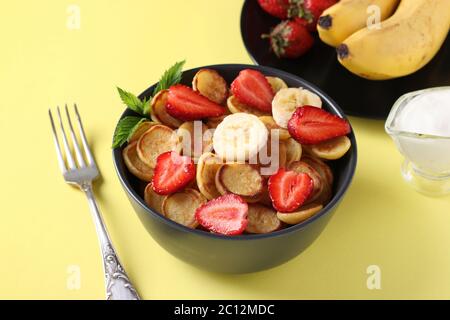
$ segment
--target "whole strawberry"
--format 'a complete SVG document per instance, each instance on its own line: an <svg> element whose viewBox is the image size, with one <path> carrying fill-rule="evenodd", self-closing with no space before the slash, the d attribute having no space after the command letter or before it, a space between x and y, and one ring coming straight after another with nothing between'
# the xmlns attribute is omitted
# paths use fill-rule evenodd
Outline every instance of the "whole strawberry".
<svg viewBox="0 0 450 320"><path fill-rule="evenodd" d="M258 0L259 4L263 10L270 14L271 15L284 20L288 18L288 13L290 5L291 0Z"/></svg>
<svg viewBox="0 0 450 320"><path fill-rule="evenodd" d="M263 38L269 38L272 50L279 58L298 58L304 54L313 46L314 40L310 33L308 31L305 26L293 20L288 20L280 23L273 29L269 35L262 35Z"/></svg>
<svg viewBox="0 0 450 320"><path fill-rule="evenodd" d="M305 26L311 31L316 31L316 28L318 19L326 9L327 9L338 2L338 0L292 0L290 8L288 12L288 18L294 18L296 21Z"/></svg>

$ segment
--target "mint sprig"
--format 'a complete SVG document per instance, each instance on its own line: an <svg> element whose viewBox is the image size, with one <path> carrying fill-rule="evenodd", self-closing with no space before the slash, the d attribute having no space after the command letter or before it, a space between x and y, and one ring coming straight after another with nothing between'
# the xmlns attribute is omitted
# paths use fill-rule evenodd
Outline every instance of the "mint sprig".
<svg viewBox="0 0 450 320"><path fill-rule="evenodd" d="M141 123L149 119L152 98L160 91L169 89L172 86L180 83L182 76L182 71L185 61L181 61L174 64L174 65L164 72L153 92L153 95L147 98L140 99L135 95L118 87L117 88L120 97L123 103L130 109L142 116L143 117L133 116L127 116L120 120L116 128L114 135L112 148L120 147L127 142L128 142Z"/></svg>
<svg viewBox="0 0 450 320"><path fill-rule="evenodd" d="M142 105L143 115L150 115L151 107L152 96L147 99L144 98L143 102L142 100Z"/></svg>
<svg viewBox="0 0 450 320"><path fill-rule="evenodd" d="M180 83L182 77L182 73L183 67L185 63L185 60L184 60L174 64L174 65L164 72L157 85L153 92L153 96L154 96L159 92L163 90L169 89L170 87L179 83Z"/></svg>
<svg viewBox="0 0 450 320"><path fill-rule="evenodd" d="M144 115L143 109L144 102L135 95L118 87L117 88L118 92L121 99L124 104L130 109L142 115Z"/></svg>
<svg viewBox="0 0 450 320"><path fill-rule="evenodd" d="M147 118L132 116L127 116L120 120L116 128L114 135L112 148L120 147L130 139L141 123L148 120Z"/></svg>

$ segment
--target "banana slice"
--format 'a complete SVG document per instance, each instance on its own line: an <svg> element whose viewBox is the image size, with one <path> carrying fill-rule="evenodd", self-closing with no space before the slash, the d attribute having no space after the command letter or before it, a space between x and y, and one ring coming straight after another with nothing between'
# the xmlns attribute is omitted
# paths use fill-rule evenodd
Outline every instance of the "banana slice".
<svg viewBox="0 0 450 320"><path fill-rule="evenodd" d="M227 106L231 113L235 114L236 113L243 113L252 114L259 117L260 116L268 115L270 114L257 109L246 105L239 102L235 96L230 96L227 101Z"/></svg>
<svg viewBox="0 0 450 320"><path fill-rule="evenodd" d="M168 96L168 90L162 90L156 94L153 98L151 102L151 117L153 121L166 125L172 128L177 128L184 122L180 120L173 117L167 112L166 107Z"/></svg>
<svg viewBox="0 0 450 320"><path fill-rule="evenodd" d="M322 210L323 206L321 204L311 203L311 204L303 206L298 209L298 211L290 213L285 213L277 212L277 215L278 219L287 224L293 225L296 224L300 223L310 218Z"/></svg>
<svg viewBox="0 0 450 320"><path fill-rule="evenodd" d="M136 147L138 142L133 142L126 147L123 151L123 157L125 164L130 172L135 176L144 181L149 182L153 179L154 170L141 161L138 156Z"/></svg>
<svg viewBox="0 0 450 320"><path fill-rule="evenodd" d="M288 88L279 90L272 101L272 111L273 117L275 121L279 126L283 128L287 128L287 124L297 107L308 105L317 107L321 108L322 102L319 96L310 91L306 89L300 88Z"/></svg>
<svg viewBox="0 0 450 320"><path fill-rule="evenodd" d="M300 143L298 143L295 139L291 138L288 139L283 142L286 146L286 166L288 166L292 163L301 159L302 153L302 147Z"/></svg>
<svg viewBox="0 0 450 320"><path fill-rule="evenodd" d="M278 132L278 136L280 140L285 140L290 138L290 135L287 129L282 128L277 125L273 117L271 116L260 116L259 118L265 125L269 132L269 136L273 131L271 130Z"/></svg>
<svg viewBox="0 0 450 320"><path fill-rule="evenodd" d="M249 159L257 156L260 149L265 146L268 140L268 131L263 123L254 115L243 113L237 113L228 116L219 124L214 133L213 138L213 146L217 155L228 162L244 162Z"/></svg>
<svg viewBox="0 0 450 320"><path fill-rule="evenodd" d="M139 126L134 132L131 137L130 137L128 142L130 143L137 142L139 139L148 129L157 124L156 122L150 121L143 121Z"/></svg>
<svg viewBox="0 0 450 320"><path fill-rule="evenodd" d="M200 121L192 121L183 123L178 129L177 134L180 138L182 146L182 151L183 155L189 156L196 160L204 153L212 151L212 133L207 126Z"/></svg>
<svg viewBox="0 0 450 320"><path fill-rule="evenodd" d="M177 135L175 131L168 127L163 125L154 125L141 136L137 143L137 149L138 155L141 161L151 168L155 168L156 164L156 160L159 155L165 152L169 151L173 151L180 152L181 144Z"/></svg>
<svg viewBox="0 0 450 320"><path fill-rule="evenodd" d="M227 84L223 77L216 71L211 69L200 69L194 77L192 84L193 89L217 104L223 104L227 98L228 92Z"/></svg>
<svg viewBox="0 0 450 320"><path fill-rule="evenodd" d="M339 159L344 156L351 147L351 143L350 139L346 136L343 136L328 140L318 144L308 146L311 154L320 158L328 160L335 160Z"/></svg>
<svg viewBox="0 0 450 320"><path fill-rule="evenodd" d="M199 207L207 202L206 198L199 192L193 189L188 188L182 191L172 194L166 197L162 203L162 211L164 215L171 220L190 228L195 228L199 225L195 217L195 212Z"/></svg>
<svg viewBox="0 0 450 320"><path fill-rule="evenodd" d="M168 196L163 196L158 194L154 191L152 187L152 183L149 183L146 187L144 193L144 199L146 203L149 207L155 211L160 214L164 214L162 212L162 204L167 197Z"/></svg>
<svg viewBox="0 0 450 320"><path fill-rule="evenodd" d="M197 165L196 175L196 179L197 185L201 193L209 200L219 197L222 194L217 190L215 180L216 174L222 164L222 160L212 153L204 153L199 159Z"/></svg>
<svg viewBox="0 0 450 320"><path fill-rule="evenodd" d="M305 162L301 161L296 161L289 165L287 169L300 173L305 173L309 175L313 181L313 186L314 184L313 190L310 197L306 200L305 204L308 204L316 200L321 194L323 190L323 184L322 179L319 173L311 166Z"/></svg>
<svg viewBox="0 0 450 320"><path fill-rule="evenodd" d="M233 163L229 163L221 166L217 172L216 177L219 181L215 186L219 186L221 193L233 193L241 196L252 197L262 192L263 186L263 179L257 168L248 164Z"/></svg>
<svg viewBox="0 0 450 320"><path fill-rule="evenodd" d="M277 77L272 77L268 76L266 78L271 86L273 91L275 94L282 89L284 89L288 88L287 84L281 79Z"/></svg>
<svg viewBox="0 0 450 320"><path fill-rule="evenodd" d="M281 221L277 217L276 211L270 208L257 204L249 204L248 209L248 217L247 215L248 223L245 231L249 233L261 234L273 232L280 229L282 225Z"/></svg>

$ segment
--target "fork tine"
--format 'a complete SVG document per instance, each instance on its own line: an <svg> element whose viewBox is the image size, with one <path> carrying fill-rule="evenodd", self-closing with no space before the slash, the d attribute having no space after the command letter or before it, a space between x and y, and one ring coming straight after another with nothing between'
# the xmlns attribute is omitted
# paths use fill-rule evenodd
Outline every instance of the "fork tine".
<svg viewBox="0 0 450 320"><path fill-rule="evenodd" d="M77 118L79 127L81 140L84 147L85 154L88 162L90 166L96 166L94 158L92 154L89 146L87 140L82 123L80 115L78 111L77 105L75 102L74 107Z"/></svg>
<svg viewBox="0 0 450 320"><path fill-rule="evenodd" d="M68 110L67 103L65 106L65 109L68 121L70 132L71 137L73 142L74 149L78 165L80 166L78 167L84 167L86 166L85 162L83 158L83 155L80 149L77 138L74 132L72 124L70 115Z"/></svg>
<svg viewBox="0 0 450 320"><path fill-rule="evenodd" d="M57 108L57 112L60 124L60 127L62 134L63 145L65 150L67 162L70 169L72 170L76 169L75 161L74 161L67 138L64 128L61 115L59 105Z"/></svg>
<svg viewBox="0 0 450 320"><path fill-rule="evenodd" d="M61 150L58 138L55 127L54 121L52 115L50 108L49 110L49 114L51 125L52 128L54 141L57 155L58 163L59 167L63 174L67 172L67 171L64 160Z"/></svg>

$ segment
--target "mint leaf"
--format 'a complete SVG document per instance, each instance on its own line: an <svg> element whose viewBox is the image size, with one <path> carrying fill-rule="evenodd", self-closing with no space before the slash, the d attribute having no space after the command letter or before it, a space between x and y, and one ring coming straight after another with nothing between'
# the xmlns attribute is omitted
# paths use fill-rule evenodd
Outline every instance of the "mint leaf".
<svg viewBox="0 0 450 320"><path fill-rule="evenodd" d="M125 105L132 110L140 114L143 114L143 109L142 102L137 96L118 87L117 88L117 89L121 99Z"/></svg>
<svg viewBox="0 0 450 320"><path fill-rule="evenodd" d="M149 99L144 98L144 100L142 102L143 115L147 116L150 115L151 107L151 103L152 97L147 98Z"/></svg>
<svg viewBox="0 0 450 320"><path fill-rule="evenodd" d="M163 90L169 89L172 85L178 84L181 80L182 76L182 70L185 63L185 61L181 61L176 63L171 67L167 70L165 71L153 93L153 97L154 96L159 92Z"/></svg>
<svg viewBox="0 0 450 320"><path fill-rule="evenodd" d="M112 148L121 147L124 143L128 141L128 140L142 122L149 120L146 118L131 116L127 116L120 120L118 124L114 133L113 143Z"/></svg>
<svg viewBox="0 0 450 320"><path fill-rule="evenodd" d="M141 124L142 123L148 121L148 119L146 118L141 118L139 122L131 129L127 138L127 143L131 139L134 134L138 129Z"/></svg>

